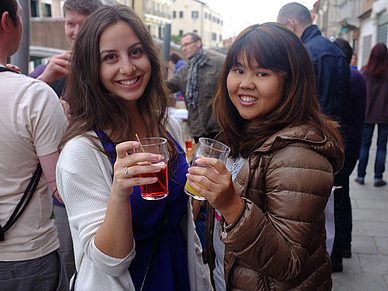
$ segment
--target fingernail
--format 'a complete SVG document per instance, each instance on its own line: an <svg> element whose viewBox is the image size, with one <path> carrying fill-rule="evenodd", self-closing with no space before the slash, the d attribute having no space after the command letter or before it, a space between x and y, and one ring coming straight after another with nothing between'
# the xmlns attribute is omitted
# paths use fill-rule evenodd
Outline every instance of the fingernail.
<svg viewBox="0 0 388 291"><path fill-rule="evenodd" d="M151 157L152 160L157 160L158 159L158 155L154 154L152 154Z"/></svg>
<svg viewBox="0 0 388 291"><path fill-rule="evenodd" d="M161 167L159 166L155 166L152 168L156 171L160 171L161 169Z"/></svg>
<svg viewBox="0 0 388 291"><path fill-rule="evenodd" d="M137 142L133 142L133 146L138 147L139 145L139 143Z"/></svg>

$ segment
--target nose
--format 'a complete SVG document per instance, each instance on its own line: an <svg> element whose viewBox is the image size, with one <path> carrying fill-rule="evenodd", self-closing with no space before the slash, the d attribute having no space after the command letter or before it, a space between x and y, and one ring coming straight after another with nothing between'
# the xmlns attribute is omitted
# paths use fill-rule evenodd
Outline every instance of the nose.
<svg viewBox="0 0 388 291"><path fill-rule="evenodd" d="M82 26L78 24L75 26L74 32L73 33L75 38L77 36L79 31L81 27Z"/></svg>
<svg viewBox="0 0 388 291"><path fill-rule="evenodd" d="M136 71L136 67L135 64L133 64L129 58L123 60L122 61L120 65L120 73L124 75L129 75L134 74L132 73Z"/></svg>
<svg viewBox="0 0 388 291"><path fill-rule="evenodd" d="M254 89L255 84L254 83L252 79L253 78L249 76L245 76L241 81L239 87L243 89Z"/></svg>

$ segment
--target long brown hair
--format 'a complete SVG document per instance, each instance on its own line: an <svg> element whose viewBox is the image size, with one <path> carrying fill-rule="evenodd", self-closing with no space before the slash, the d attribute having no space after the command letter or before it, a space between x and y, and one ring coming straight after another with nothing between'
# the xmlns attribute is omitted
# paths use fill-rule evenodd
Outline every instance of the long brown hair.
<svg viewBox="0 0 388 291"><path fill-rule="evenodd" d="M93 137L87 134L88 131L110 129L114 132L115 138L119 141L133 140L135 135L130 115L127 109L126 101L106 90L99 80L100 61L99 50L99 44L101 35L105 29L118 22L123 21L133 28L150 60L151 66L151 76L144 93L138 101L138 110L147 130L147 136L160 136L168 139L170 158L175 157L176 149L173 142L167 135L165 129L167 121L166 114L169 98L168 92L163 80L159 50L155 44L147 28L133 10L124 5L108 6L104 5L94 12L84 23L78 35L74 45L72 58L67 87L67 98L70 108L70 114L69 125L59 145L59 151L71 139L80 135L85 136L94 141Z"/></svg>
<svg viewBox="0 0 388 291"><path fill-rule="evenodd" d="M220 140L231 146L231 155L235 157L240 154L244 157L248 157L249 153L262 145L265 140L278 131L288 126L295 126L310 122L322 133L332 135L339 143L341 139L337 130L338 125L320 112L320 107L316 95L314 73L312 63L309 55L303 44L297 36L283 25L276 23L266 23L261 25L252 25L241 32L233 43L227 54L220 76L218 89L213 106L215 112L222 131L219 136ZM283 96L280 105L264 118L249 120L243 119L231 101L227 90L227 79L230 69L237 64L237 60L240 54L245 54L248 60L254 60L263 68L282 74L284 78Z"/></svg>
<svg viewBox="0 0 388 291"><path fill-rule="evenodd" d="M368 62L362 69L363 73L367 78L371 76L372 80L378 82L385 79L388 72L388 54L386 45L382 43L377 43L373 48L370 55Z"/></svg>

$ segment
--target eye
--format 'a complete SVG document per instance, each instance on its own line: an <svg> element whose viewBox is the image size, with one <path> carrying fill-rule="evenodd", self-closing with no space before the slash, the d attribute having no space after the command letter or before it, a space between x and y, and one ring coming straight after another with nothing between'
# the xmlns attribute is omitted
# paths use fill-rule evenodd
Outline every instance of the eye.
<svg viewBox="0 0 388 291"><path fill-rule="evenodd" d="M244 71L240 69L236 68L238 69L233 69L234 72L238 74L244 74Z"/></svg>
<svg viewBox="0 0 388 291"><path fill-rule="evenodd" d="M113 54L108 54L103 57L103 61L111 61L115 60L116 56Z"/></svg>
<svg viewBox="0 0 388 291"><path fill-rule="evenodd" d="M139 57L141 56L143 51L141 50L143 49L137 48L134 49L130 51L130 55L134 57Z"/></svg>
<svg viewBox="0 0 388 291"><path fill-rule="evenodd" d="M261 72L257 74L259 77L264 77L268 75L267 73Z"/></svg>
<svg viewBox="0 0 388 291"><path fill-rule="evenodd" d="M72 27L74 26L74 23L69 22L68 21L67 26Z"/></svg>

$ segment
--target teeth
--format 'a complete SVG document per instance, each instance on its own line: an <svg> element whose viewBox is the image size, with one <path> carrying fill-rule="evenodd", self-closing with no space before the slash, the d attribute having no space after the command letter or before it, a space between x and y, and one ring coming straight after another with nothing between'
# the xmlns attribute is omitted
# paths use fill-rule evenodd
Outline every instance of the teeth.
<svg viewBox="0 0 388 291"><path fill-rule="evenodd" d="M253 97L247 96L240 96L240 99L245 102L250 102L257 101L258 99Z"/></svg>
<svg viewBox="0 0 388 291"><path fill-rule="evenodd" d="M129 81L118 81L120 84L125 85L131 85L135 83L137 83L135 82L139 79L137 78L134 79Z"/></svg>

